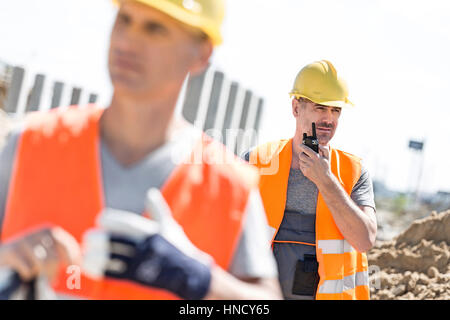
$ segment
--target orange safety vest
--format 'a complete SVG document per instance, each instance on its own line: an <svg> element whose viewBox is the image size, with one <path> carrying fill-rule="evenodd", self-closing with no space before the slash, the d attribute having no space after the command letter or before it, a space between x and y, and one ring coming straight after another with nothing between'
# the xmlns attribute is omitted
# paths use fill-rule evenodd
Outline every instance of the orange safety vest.
<svg viewBox="0 0 450 320"><path fill-rule="evenodd" d="M285 242L312 245L316 245L316 254L319 266L318 272L320 277L315 299L328 299L337 300L358 299L365 300L369 299L368 272L368 263L366 254L355 250L344 238L336 225L332 215L319 191L316 212L316 244L310 244L293 241L280 241ZM286 203L288 180L292 157L292 139L263 144L251 152L249 162L259 168L261 174L260 183L260 191L266 212L269 225L274 230L272 244L283 218ZM351 194L352 189L360 177L361 169L360 159L350 154L331 148L330 157L331 172L336 176L347 193Z"/></svg>
<svg viewBox="0 0 450 320"><path fill-rule="evenodd" d="M94 227L97 215L102 211L104 204L99 152L99 120L103 110L95 107L79 108L72 107L65 111L54 110L44 113L36 113L31 116L18 144L15 163L13 169L2 233L2 241L9 240L31 230L47 225L57 225L71 233L80 244L85 231ZM214 258L216 264L226 270L231 262L240 237L245 210L251 188L258 185L258 171L233 157L226 163L220 163L220 159L215 159L216 155L223 155L226 148L203 135L198 147L202 149L200 164L183 163L177 166L161 190L175 218L194 245ZM70 275L65 272L66 268L61 268L58 278L52 285L56 292L60 294L93 299L176 299L176 296L164 290L152 289L129 282L117 280L107 280L97 281L82 274L79 289L68 288L67 282Z"/></svg>

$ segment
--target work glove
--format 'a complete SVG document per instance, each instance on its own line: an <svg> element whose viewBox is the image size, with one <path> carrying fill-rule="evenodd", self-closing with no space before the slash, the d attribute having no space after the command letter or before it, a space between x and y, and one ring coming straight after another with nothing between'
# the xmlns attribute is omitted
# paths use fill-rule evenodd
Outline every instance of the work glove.
<svg viewBox="0 0 450 320"><path fill-rule="evenodd" d="M133 213L106 208L99 217L97 223L99 227L86 233L83 240L84 252L84 260L83 267L86 273L95 278L103 277L131 281L149 287L165 289L184 299L202 299L208 294L211 278L211 266L213 262L212 258L195 247L186 236L182 228L173 218L169 208L159 190L151 189L147 194L147 211L151 214L152 220Z"/></svg>

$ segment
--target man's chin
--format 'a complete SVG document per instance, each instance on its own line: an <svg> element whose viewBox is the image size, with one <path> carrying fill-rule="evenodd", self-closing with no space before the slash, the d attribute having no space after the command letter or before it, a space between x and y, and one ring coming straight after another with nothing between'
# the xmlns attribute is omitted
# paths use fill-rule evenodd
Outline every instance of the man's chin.
<svg viewBox="0 0 450 320"><path fill-rule="evenodd" d="M115 76L110 78L115 91L121 91L138 92L141 86L141 83L135 79L131 79L130 77L120 76Z"/></svg>
<svg viewBox="0 0 450 320"><path fill-rule="evenodd" d="M328 136L329 135L325 136L318 136L318 138L319 144L323 146L328 145L328 144L332 138L332 136Z"/></svg>

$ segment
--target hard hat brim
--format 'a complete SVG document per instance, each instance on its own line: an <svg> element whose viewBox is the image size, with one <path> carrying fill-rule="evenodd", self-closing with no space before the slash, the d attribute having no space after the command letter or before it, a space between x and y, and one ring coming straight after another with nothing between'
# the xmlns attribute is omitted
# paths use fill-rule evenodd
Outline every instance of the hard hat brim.
<svg viewBox="0 0 450 320"><path fill-rule="evenodd" d="M326 101L328 100L322 101L308 97L307 96L296 93L289 93L290 97L294 97L297 99L301 97L311 101L317 104L331 107L348 108L353 108L355 107L353 103L349 100L345 101Z"/></svg>
<svg viewBox="0 0 450 320"><path fill-rule="evenodd" d="M196 16L185 11L180 9L180 8L170 2L157 0L134 0L140 3L150 6L166 14L183 23L192 27L197 28L203 31L210 39L213 45L216 46L220 45L222 42L222 38L219 31L214 27L214 22L200 16ZM114 2L120 3L123 0L115 0Z"/></svg>

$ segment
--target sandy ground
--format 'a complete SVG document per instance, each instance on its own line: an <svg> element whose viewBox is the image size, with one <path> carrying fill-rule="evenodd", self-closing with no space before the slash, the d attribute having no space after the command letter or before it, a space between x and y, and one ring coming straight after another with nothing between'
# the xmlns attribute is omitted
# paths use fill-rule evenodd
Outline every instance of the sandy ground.
<svg viewBox="0 0 450 320"><path fill-rule="evenodd" d="M450 299L450 210L438 214L434 212L426 218L416 220L405 230L393 239L386 241L378 241L368 254L370 268L379 267L380 272L374 272L370 275L371 291L371 299L377 300L382 299Z"/></svg>

